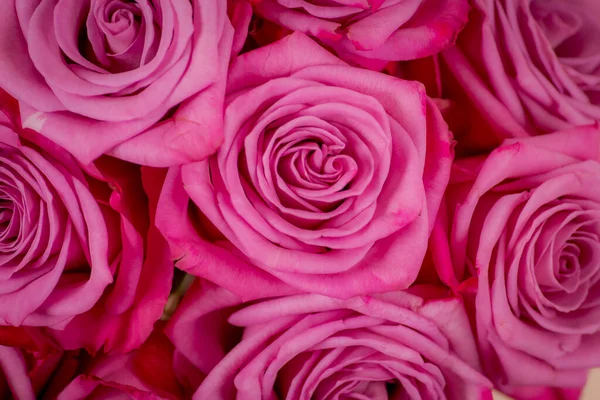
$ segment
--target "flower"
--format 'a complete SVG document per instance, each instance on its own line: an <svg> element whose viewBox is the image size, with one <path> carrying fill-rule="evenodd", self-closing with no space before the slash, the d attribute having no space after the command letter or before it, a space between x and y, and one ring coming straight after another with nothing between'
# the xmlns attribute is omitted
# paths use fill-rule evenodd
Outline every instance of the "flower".
<svg viewBox="0 0 600 400"><path fill-rule="evenodd" d="M216 282L239 294L245 290L244 276L264 271L298 289L345 298L356 295L408 287L416 278L426 250L428 237L446 184L453 155L450 134L438 110L419 84L348 66L325 51L304 35L296 33L272 45L241 55L231 66L226 100L224 145L209 159L169 170L158 202L157 225L170 244L173 257L181 269ZM230 273L240 275L242 279L231 279Z"/></svg>
<svg viewBox="0 0 600 400"><path fill-rule="evenodd" d="M102 399L123 398L158 400L174 400L182 398L183 388L177 380L173 367L173 346L162 332L162 323L158 325L146 342L134 351L127 354L117 354L92 358L86 357L81 359L76 368L62 370L57 373L57 377L50 384L51 395L47 394L49 398L55 398L59 400L84 399Z"/></svg>
<svg viewBox="0 0 600 400"><path fill-rule="evenodd" d="M42 392L61 363L68 362L75 354L66 353L59 349L45 336L37 329L6 327L0 327L0 396L4 398L26 400L35 400Z"/></svg>
<svg viewBox="0 0 600 400"><path fill-rule="evenodd" d="M160 318L169 293L173 268L165 241L151 224L147 198L142 187L139 167L105 156L84 169L63 149L32 131L21 128L15 115L16 103L0 91L0 166L0 245L3 249L0 303L0 325L49 327L48 333L66 348L86 347L93 352L103 346L106 351L117 349L127 351L140 345L149 334L155 321Z"/></svg>
<svg viewBox="0 0 600 400"><path fill-rule="evenodd" d="M167 332L179 352L205 375L193 399L259 399L276 397L289 400L307 398L357 398L386 399L390 396L414 398L477 399L491 385L478 371L478 356L466 313L459 299L426 299L404 292L396 292L338 300L320 295L308 294L263 299L255 298L245 302L230 292L204 280L193 284L167 328ZM257 289L263 286L255 282L257 296L271 295ZM428 293L428 288L422 288L421 293Z"/></svg>
<svg viewBox="0 0 600 400"><path fill-rule="evenodd" d="M222 141L222 115L218 112L223 100L223 85L232 47L233 29L227 17L227 2L215 0L126 1L122 0L61 0L56 2L42 0L22 1L8 0L0 12L0 57L4 60L0 65L0 87L19 100L25 128L33 128L71 152L78 160L86 164L105 153L140 164L164 166L200 159L212 153Z"/></svg>
<svg viewBox="0 0 600 400"><path fill-rule="evenodd" d="M312 36L334 49L342 58L379 70L387 61L410 60L432 55L453 44L458 33L466 23L469 9L468 0L413 0L409 1L387 0L359 0L351 2L343 0L323 1L291 0L251 0L258 15L293 31L299 31Z"/></svg>
<svg viewBox="0 0 600 400"><path fill-rule="evenodd" d="M588 124L600 119L600 53L594 39L600 32L595 17L600 11L600 3L589 0L576 0L567 2L559 0L474 0L469 22L461 34L456 47L448 49L442 53L446 65L458 85L452 90L456 96L465 96L482 121L489 125L490 132L479 128L479 135L487 135L496 139L491 146L497 146L503 138L522 137L566 129L577 125Z"/></svg>
<svg viewBox="0 0 600 400"><path fill-rule="evenodd" d="M534 137L507 141L488 156L457 161L446 196L445 206L447 213L441 213L432 238L432 249L440 274L447 283L458 291L476 289L474 314L476 321L479 346L486 373L500 387L518 391L519 387L541 386L573 388L584 387L588 368L600 366L598 349L600 330L598 301L600 280L600 161L600 133L597 125Z"/></svg>

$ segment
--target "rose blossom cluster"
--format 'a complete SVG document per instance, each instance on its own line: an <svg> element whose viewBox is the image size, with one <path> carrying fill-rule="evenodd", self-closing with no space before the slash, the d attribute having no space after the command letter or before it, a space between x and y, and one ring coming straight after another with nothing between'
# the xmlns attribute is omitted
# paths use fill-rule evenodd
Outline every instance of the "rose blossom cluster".
<svg viewBox="0 0 600 400"><path fill-rule="evenodd" d="M54 0L7 0L0 9L0 397L10 399L96 399L293 400L408 399L491 400L497 390L519 400L578 400L590 369L600 366L600 26L597 0Z"/></svg>

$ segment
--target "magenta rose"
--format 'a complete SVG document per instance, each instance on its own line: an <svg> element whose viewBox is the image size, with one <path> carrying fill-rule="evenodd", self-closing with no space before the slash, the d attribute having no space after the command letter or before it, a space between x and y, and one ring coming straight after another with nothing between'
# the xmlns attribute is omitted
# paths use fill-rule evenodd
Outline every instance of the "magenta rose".
<svg viewBox="0 0 600 400"><path fill-rule="evenodd" d="M227 2L220 0L142 0L136 1L114 0L8 0L0 11L0 86L21 102L24 126L38 131L71 152L80 161L88 163L105 153L140 164L165 166L200 159L213 152L222 141L222 116L218 111L222 105L225 75L231 52L233 31L227 16Z"/></svg>
<svg viewBox="0 0 600 400"><path fill-rule="evenodd" d="M58 370L49 384L44 398L61 400L106 399L118 399L177 400L183 398L183 388L177 380L173 367L173 357L174 347L162 331L159 325L145 343L139 348L127 354L100 356L96 358L81 357L79 363L73 367L69 368L64 367Z"/></svg>
<svg viewBox="0 0 600 400"><path fill-rule="evenodd" d="M508 395L515 400L578 400L581 398L582 388L566 388L544 387L514 387L504 391L504 393Z"/></svg>
<svg viewBox="0 0 600 400"><path fill-rule="evenodd" d="M458 82L457 90L467 97L481 119L490 125L492 135L499 141L508 137L521 137L567 129L573 126L592 123L600 118L600 50L596 39L600 33L597 16L600 12L600 3L593 0L475 0L468 24L459 37L458 45L445 51L443 57L450 72Z"/></svg>
<svg viewBox="0 0 600 400"><path fill-rule="evenodd" d="M150 223L147 199L141 184L139 167L106 157L83 169L61 148L34 132L21 129L15 119L16 103L0 92L0 122L0 146L2 150L0 178L0 236L2 275L0 279L0 325L26 325L52 328L49 333L67 348L87 347L92 352L103 346L106 351L117 349L126 351L139 345L149 334L153 324L160 317L169 292L173 268L164 240Z"/></svg>
<svg viewBox="0 0 600 400"><path fill-rule="evenodd" d="M56 348L48 338L41 334L39 330L9 327L0 327L0 399L36 400L44 390L58 367L66 360L74 356Z"/></svg>
<svg viewBox="0 0 600 400"><path fill-rule="evenodd" d="M425 300L409 293L395 292L352 298L344 301L313 294L306 294L245 302L231 292L206 281L199 281L193 284L167 328L167 332L180 353L206 375L192 399L339 399L403 399L479 399L490 384L478 371L478 356L466 313L459 299ZM274 291L261 292L262 283L254 281L256 296L273 295ZM422 288L423 293L438 289Z"/></svg>
<svg viewBox="0 0 600 400"><path fill-rule="evenodd" d="M253 14L252 5L246 0L227 0L227 9L229 18L234 28L234 35L232 47L232 57L236 57L238 53L242 51L247 39Z"/></svg>
<svg viewBox="0 0 600 400"><path fill-rule="evenodd" d="M501 387L540 386L575 388L584 387L588 368L600 366L600 162L600 131L597 125L540 136L508 141L488 156L457 161L446 196L447 215L442 213L432 236L432 251L442 278L458 290L476 287L475 310L478 342L487 375Z"/></svg>
<svg viewBox="0 0 600 400"><path fill-rule="evenodd" d="M106 352L127 352L139 347L152 331L153 324L162 316L171 288L174 269L167 244L148 215L155 212L155 204L149 204L142 187L139 170L113 159L101 158L95 162L102 179L109 183L113 190L109 201L114 210L120 213L120 230L113 233L115 240L121 240L121 248L114 262L116 266L113 284L109 285L99 302L89 311L74 318L62 330L52 330L48 332L64 349L76 349L82 347L93 353L100 349Z"/></svg>
<svg viewBox="0 0 600 400"><path fill-rule="evenodd" d="M164 184L158 205L157 224L170 243L173 257L180 268L218 283L237 293L247 290L243 279L230 279L231 274L271 274L297 288L343 298L355 295L408 287L416 278L426 250L428 237L447 181L452 157L450 134L436 106L427 98L421 85L370 71L349 67L302 34L296 33L274 44L242 55L231 65L225 111L225 142L216 155L207 160L171 169Z"/></svg>
<svg viewBox="0 0 600 400"><path fill-rule="evenodd" d="M379 68L389 61L416 59L434 54L453 44L458 33L466 23L469 7L468 0L358 0L354 1L340 0L251 0L257 14L290 30L302 32L316 38L333 49L343 58L373 68Z"/></svg>

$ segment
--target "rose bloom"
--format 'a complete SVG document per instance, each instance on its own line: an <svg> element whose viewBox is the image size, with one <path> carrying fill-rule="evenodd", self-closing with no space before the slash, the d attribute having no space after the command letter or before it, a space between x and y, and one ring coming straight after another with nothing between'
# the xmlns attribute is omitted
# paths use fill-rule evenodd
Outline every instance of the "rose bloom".
<svg viewBox="0 0 600 400"><path fill-rule="evenodd" d="M52 346L50 342L34 330L9 332L5 330L18 328L0 328L0 394L5 398L13 398L21 400L48 399L63 399L67 400L128 398L133 399L182 399L183 388L177 380L173 368L173 359L174 347L162 332L160 324L145 343L139 348L127 354L102 355L94 358L83 352L77 351L65 352Z"/></svg>
<svg viewBox="0 0 600 400"><path fill-rule="evenodd" d="M479 399L487 393L488 380L478 372L478 356L465 310L458 299L426 299L402 291L340 300L313 294L257 299L277 294L278 288L262 289L265 285L259 280L251 280L255 297L247 296L246 301L226 290L206 281L195 281L167 327L167 332L180 354L205 375L192 399L332 399L345 398L368 399L408 398L415 399ZM437 288L424 287L419 290L424 294L437 293Z"/></svg>
<svg viewBox="0 0 600 400"><path fill-rule="evenodd" d="M68 354L55 347L49 339L40 333L39 329L31 329L8 327L0 327L0 398L5 399L34 400L42 393L55 371L62 362L72 358L73 354Z"/></svg>
<svg viewBox="0 0 600 400"><path fill-rule="evenodd" d="M61 400L106 399L126 399L175 400L182 399L184 387L177 380L173 367L173 357L174 347L162 331L162 327L159 323L150 337L137 349L127 354L104 355L96 358L81 357L78 364L70 368L62 368L57 371L50 382L44 398Z"/></svg>
<svg viewBox="0 0 600 400"><path fill-rule="evenodd" d="M22 129L19 125L16 102L0 92L0 146L2 150L0 174L0 237L2 274L0 280L0 325L25 325L53 328L48 332L67 348L85 347L92 352L103 346L106 351L117 349L126 351L139 345L149 334L153 324L161 315L169 293L173 269L165 241L151 224L147 198L142 187L139 167L106 157L83 169L61 148L34 132Z"/></svg>
<svg viewBox="0 0 600 400"><path fill-rule="evenodd" d="M413 0L409 1L389 0L359 0L355 1L339 0L250 0L257 14L290 30L303 32L316 38L333 49L344 59L369 67L378 69L388 61L416 59L434 54L453 44L458 33L467 21L469 5L467 0Z"/></svg>
<svg viewBox="0 0 600 400"><path fill-rule="evenodd" d="M250 3L246 0L227 0L227 9L229 18L235 30L232 47L232 57L234 57L243 50L247 40L253 14L252 7Z"/></svg>
<svg viewBox="0 0 600 400"><path fill-rule="evenodd" d="M233 30L227 16L227 2L220 0L188 0L144 1L105 0L78 1L6 0L0 12L0 87L19 100L25 127L37 130L72 153L80 161L87 164L104 153L137 163L164 166L202 158L214 151L222 141L222 116L218 111L222 106L225 76L231 53Z"/></svg>
<svg viewBox="0 0 600 400"><path fill-rule="evenodd" d="M436 106L425 95L421 85L370 71L349 67L302 34L296 33L274 44L242 55L231 65L225 115L225 142L216 155L207 160L171 169L166 178L158 204L157 224L170 243L173 257L180 268L218 283L239 294L248 289L244 280L232 276L268 273L302 290L342 297L408 287L416 278L426 250L428 237L448 178L452 155L450 134Z"/></svg>
<svg viewBox="0 0 600 400"><path fill-rule="evenodd" d="M544 387L512 387L503 392L515 400L580 400L581 398L582 388L566 388Z"/></svg>
<svg viewBox="0 0 600 400"><path fill-rule="evenodd" d="M517 140L508 140L488 156L457 161L446 196L445 208L449 213L441 213L432 238L432 252L443 280L458 290L476 289L475 310L478 342L487 375L501 387L540 386L575 388L584 387L588 368L600 366L600 171L600 131L597 125Z"/></svg>
<svg viewBox="0 0 600 400"><path fill-rule="evenodd" d="M503 138L526 136L566 129L576 125L588 124L600 119L600 50L596 39L600 33L597 16L600 12L600 3L594 0L474 0L469 22L459 37L457 46L442 53L447 67L457 83L454 91L467 98L478 114L480 119L490 126L493 140L488 141L490 146L498 145Z"/></svg>

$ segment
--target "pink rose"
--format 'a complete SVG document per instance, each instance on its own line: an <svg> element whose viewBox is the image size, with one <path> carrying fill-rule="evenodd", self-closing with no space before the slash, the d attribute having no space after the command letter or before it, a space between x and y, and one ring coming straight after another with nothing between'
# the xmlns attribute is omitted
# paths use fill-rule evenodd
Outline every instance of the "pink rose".
<svg viewBox="0 0 600 400"><path fill-rule="evenodd" d="M302 34L296 33L274 44L242 55L231 65L225 115L225 142L216 155L207 160L171 169L164 184L158 205L157 224L169 242L178 266L190 273L207 278L239 294L248 289L244 279L230 279L232 275L271 274L297 288L341 298L407 287L416 279L426 250L428 237L447 181L452 155L450 135L438 109L425 95L421 85L370 71L349 67Z"/></svg>
<svg viewBox="0 0 600 400"><path fill-rule="evenodd" d="M82 357L78 367L69 369L65 368L58 371L50 385L45 398L61 400L106 399L118 399L122 398L156 400L173 400L182 399L183 388L177 380L173 367L173 344L163 335L160 325L141 347L128 354L103 356L96 358Z"/></svg>
<svg viewBox="0 0 600 400"><path fill-rule="evenodd" d="M245 0L227 0L227 8L230 21L234 28L235 33L234 35L232 47L232 57L237 55L243 48L246 42L249 31L253 13L251 5Z"/></svg>
<svg viewBox="0 0 600 400"><path fill-rule="evenodd" d="M117 349L126 351L139 345L149 334L153 324L160 317L169 292L173 268L164 239L150 223L147 199L141 184L139 168L121 161L104 157L84 170L61 148L34 132L21 129L13 118L16 107L16 103L0 92L0 120L0 146L2 150L0 181L0 244L3 248L0 305L0 324L37 326L53 328L48 332L67 348L87 347L92 352L103 346L106 351Z"/></svg>
<svg viewBox="0 0 600 400"><path fill-rule="evenodd" d="M275 42L292 33L290 30L275 23L256 16L255 14L249 26L249 33L247 43L251 50L268 45Z"/></svg>
<svg viewBox="0 0 600 400"><path fill-rule="evenodd" d="M581 397L582 388L564 388L542 387L519 387L515 388L510 388L503 393L505 393L515 400L579 400Z"/></svg>
<svg viewBox="0 0 600 400"><path fill-rule="evenodd" d="M478 399L490 384L478 371L478 356L466 313L459 299L425 300L409 293L395 292L352 298L344 301L313 294L279 297L243 303L242 299L224 289L205 281L194 283L166 329L178 351L189 359L192 364L206 375L192 399L269 399L278 397L282 399L322 399L353 398L360 399L417 398ZM254 282L257 296L274 294L260 292L261 283Z"/></svg>
<svg viewBox="0 0 600 400"><path fill-rule="evenodd" d="M454 89L467 97L479 115L491 128L489 135L495 137L497 143L506 137L522 137L565 129L577 125L588 124L600 119L600 53L596 39L600 32L596 17L600 12L600 3L593 0L474 0L469 22L459 38L457 47L446 50L443 54L447 67L458 83Z"/></svg>
<svg viewBox="0 0 600 400"><path fill-rule="evenodd" d="M425 86L427 95L431 97L439 109L453 136L456 145L454 149L456 158L460 158L474 153L479 154L490 147L488 135L482 135L484 123L481 122L481 117L471 110L467 103L460 97L456 98L452 87L455 82L449 77L439 54L429 57L409 61L389 63L385 67L384 72L402 79L419 81ZM497 147L495 137L493 147Z"/></svg>
<svg viewBox="0 0 600 400"><path fill-rule="evenodd" d="M90 311L77 316L62 329L48 332L64 349L76 349L82 347L93 353L100 349L106 352L114 351L127 352L139 347L151 332L154 323L162 316L171 288L174 269L167 244L154 225L153 219L148 219L149 214L155 214L156 205L148 202L141 185L139 170L130 168L114 159L100 158L95 164L102 175L101 179L105 180L114 188L110 198L110 205L121 214L121 228L120 237L116 231L114 237L122 239L122 249L116 261L118 265L113 282L96 305Z"/></svg>
<svg viewBox="0 0 600 400"><path fill-rule="evenodd" d="M104 153L141 164L165 166L204 158L215 150L222 141L222 116L218 111L222 106L225 75L231 52L233 30L227 16L227 2L216 0L127 1L123 0L7 0L0 10L0 86L21 102L24 126L37 130L69 151L80 161L87 164Z"/></svg>
<svg viewBox="0 0 600 400"><path fill-rule="evenodd" d="M540 136L508 141L488 156L457 161L446 196L447 214L441 213L432 238L432 251L442 278L457 290L468 291L476 287L475 310L478 342L487 375L501 387L540 386L579 388L585 384L587 369L600 366L600 249L600 133L598 125Z"/></svg>
<svg viewBox="0 0 600 400"><path fill-rule="evenodd" d="M35 400L44 392L48 384L61 364L67 363L76 357L76 353L67 353L56 348L49 339L41 334L39 330L9 327L0 327L0 397L4 399Z"/></svg>
<svg viewBox="0 0 600 400"><path fill-rule="evenodd" d="M467 21L469 5L467 0L412 0L408 1L388 0L358 0L354 1L340 0L250 0L254 5L256 13L266 19L275 22L288 29L305 33L314 37L335 50L342 58L373 68L379 68L389 61L416 59L434 54L453 44L458 33Z"/></svg>

